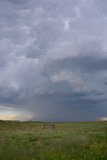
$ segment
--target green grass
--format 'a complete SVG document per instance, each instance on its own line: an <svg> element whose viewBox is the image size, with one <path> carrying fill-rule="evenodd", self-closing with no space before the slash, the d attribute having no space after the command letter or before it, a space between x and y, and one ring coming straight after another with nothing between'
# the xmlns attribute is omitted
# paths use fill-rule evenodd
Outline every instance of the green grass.
<svg viewBox="0 0 107 160"><path fill-rule="evenodd" d="M54 129L47 127L44 131L41 127L43 123L31 122L18 122L0 121L0 160L107 160L107 122L101 122L69 123L55 123L55 130L52 130Z"/></svg>

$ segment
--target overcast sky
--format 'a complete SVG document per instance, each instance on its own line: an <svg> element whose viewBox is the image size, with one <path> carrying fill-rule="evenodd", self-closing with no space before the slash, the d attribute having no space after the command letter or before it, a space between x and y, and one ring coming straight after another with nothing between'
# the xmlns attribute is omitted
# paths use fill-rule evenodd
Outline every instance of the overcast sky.
<svg viewBox="0 0 107 160"><path fill-rule="evenodd" d="M107 120L107 0L0 0L0 119L9 119L51 121L72 121Z"/></svg>

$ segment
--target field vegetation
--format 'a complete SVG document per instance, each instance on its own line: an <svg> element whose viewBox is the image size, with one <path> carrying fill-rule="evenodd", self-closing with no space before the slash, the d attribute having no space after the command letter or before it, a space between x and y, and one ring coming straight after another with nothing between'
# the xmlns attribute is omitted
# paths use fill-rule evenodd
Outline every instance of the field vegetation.
<svg viewBox="0 0 107 160"><path fill-rule="evenodd" d="M41 122L29 122L7 121L0 121L0 160L107 160L107 122L94 122L62 123L54 123L56 129L52 129L49 125L44 130L42 126L44 124Z"/></svg>

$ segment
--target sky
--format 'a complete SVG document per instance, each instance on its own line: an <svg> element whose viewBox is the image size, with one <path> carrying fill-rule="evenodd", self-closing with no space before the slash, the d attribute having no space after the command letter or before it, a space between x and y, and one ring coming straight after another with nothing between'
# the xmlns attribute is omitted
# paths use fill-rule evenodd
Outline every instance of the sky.
<svg viewBox="0 0 107 160"><path fill-rule="evenodd" d="M25 120L48 121L84 121L107 120L107 0L0 0L0 119L7 120Z"/></svg>

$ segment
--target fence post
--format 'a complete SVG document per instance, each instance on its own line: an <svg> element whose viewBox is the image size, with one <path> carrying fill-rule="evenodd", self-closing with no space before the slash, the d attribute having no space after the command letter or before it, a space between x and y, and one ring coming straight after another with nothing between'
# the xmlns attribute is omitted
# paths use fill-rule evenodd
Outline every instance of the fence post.
<svg viewBox="0 0 107 160"><path fill-rule="evenodd" d="M42 129L46 129L46 127L49 127L53 129L54 131L55 127L54 123L50 124L44 124L46 123L42 124Z"/></svg>

